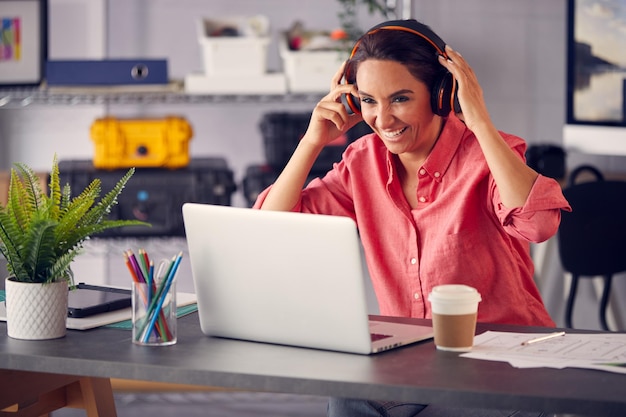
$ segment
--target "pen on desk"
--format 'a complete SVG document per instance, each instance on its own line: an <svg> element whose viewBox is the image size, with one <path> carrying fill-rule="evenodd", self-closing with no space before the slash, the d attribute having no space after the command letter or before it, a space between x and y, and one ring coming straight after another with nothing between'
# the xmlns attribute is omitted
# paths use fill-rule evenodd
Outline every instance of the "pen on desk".
<svg viewBox="0 0 626 417"><path fill-rule="evenodd" d="M542 336L527 340L521 343L522 346L524 346L548 340L554 338L558 337L563 336L566 334L564 331L559 331L561 332L556 332L548 334L544 336Z"/></svg>

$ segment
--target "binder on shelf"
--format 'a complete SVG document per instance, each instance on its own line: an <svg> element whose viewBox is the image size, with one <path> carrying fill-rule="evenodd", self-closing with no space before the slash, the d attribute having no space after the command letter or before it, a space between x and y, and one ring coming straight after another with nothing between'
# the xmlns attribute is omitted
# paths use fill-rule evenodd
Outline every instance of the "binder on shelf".
<svg viewBox="0 0 626 417"><path fill-rule="evenodd" d="M52 60L46 62L46 81L48 86L91 86L124 85L168 84L168 78L167 59L120 59L118 60Z"/></svg>

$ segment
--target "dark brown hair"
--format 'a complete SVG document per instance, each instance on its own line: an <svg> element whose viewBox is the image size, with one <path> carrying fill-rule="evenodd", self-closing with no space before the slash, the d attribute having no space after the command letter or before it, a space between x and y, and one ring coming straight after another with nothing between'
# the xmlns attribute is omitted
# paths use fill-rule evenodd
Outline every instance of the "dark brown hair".
<svg viewBox="0 0 626 417"><path fill-rule="evenodd" d="M369 59L394 61L403 64L415 78L425 83L429 91L433 91L436 82L446 70L438 62L436 49L427 41L415 34L401 30L385 29L380 29L362 36L356 45L353 55L347 63L345 73L347 83L355 83L359 64Z"/></svg>

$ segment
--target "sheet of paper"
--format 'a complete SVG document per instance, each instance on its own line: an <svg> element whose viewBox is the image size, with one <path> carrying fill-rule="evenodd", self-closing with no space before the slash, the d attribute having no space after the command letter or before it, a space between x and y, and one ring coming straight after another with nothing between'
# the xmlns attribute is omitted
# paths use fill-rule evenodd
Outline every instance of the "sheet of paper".
<svg viewBox="0 0 626 417"><path fill-rule="evenodd" d="M488 331L475 337L474 346L471 352L461 354L462 357L486 360L509 362L513 366L519 368L546 367L561 369L567 367L594 369L626 374L626 333L595 333L591 334L567 333L562 336L527 345L521 343L546 334L544 333L521 333Z"/></svg>

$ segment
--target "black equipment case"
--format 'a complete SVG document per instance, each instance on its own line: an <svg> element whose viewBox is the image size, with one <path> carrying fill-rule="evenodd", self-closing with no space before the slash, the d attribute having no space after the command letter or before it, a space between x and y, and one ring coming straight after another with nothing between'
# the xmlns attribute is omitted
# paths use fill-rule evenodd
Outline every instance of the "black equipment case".
<svg viewBox="0 0 626 417"><path fill-rule="evenodd" d="M265 114L260 121L259 126L263 139L264 151L267 164L279 172L283 169L308 127L311 113L300 113L278 112ZM355 140L373 131L365 123L361 122L349 130L345 134L323 148L311 169L311 174L317 176L322 175L332 168L333 164L341 159L343 153L348 145Z"/></svg>
<svg viewBox="0 0 626 417"><path fill-rule="evenodd" d="M137 168L134 174L119 197L117 205L113 207L109 219L135 219L151 223L152 227L138 226L130 226L111 229L96 236L101 237L184 236L184 226L182 216L182 205L186 202L192 202L222 205L231 205L231 198L236 189L233 172L229 168L225 159L217 157L192 159L187 167L179 169L147 168ZM83 191L96 177L102 181L102 196L110 191L127 171L127 169L103 170L94 168L92 160L59 161L59 166L61 186L69 183L73 192Z"/></svg>

